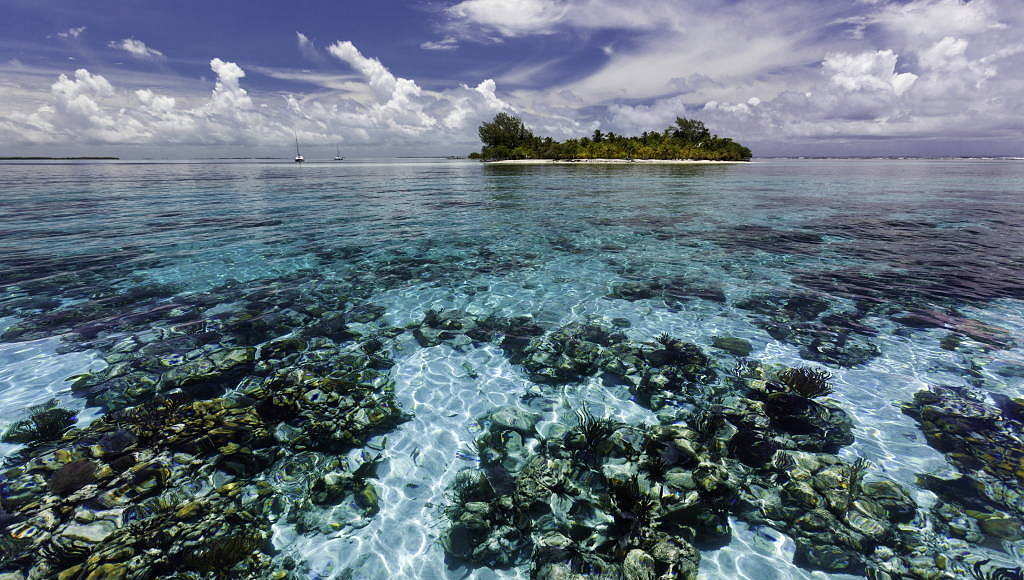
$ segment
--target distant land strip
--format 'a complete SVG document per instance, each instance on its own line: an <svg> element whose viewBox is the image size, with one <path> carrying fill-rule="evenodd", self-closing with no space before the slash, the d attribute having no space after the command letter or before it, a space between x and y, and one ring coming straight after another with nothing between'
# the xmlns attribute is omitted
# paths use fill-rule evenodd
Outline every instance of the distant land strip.
<svg viewBox="0 0 1024 580"><path fill-rule="evenodd" d="M0 161L21 160L119 160L119 157L101 156L60 157L36 156L0 156Z"/></svg>

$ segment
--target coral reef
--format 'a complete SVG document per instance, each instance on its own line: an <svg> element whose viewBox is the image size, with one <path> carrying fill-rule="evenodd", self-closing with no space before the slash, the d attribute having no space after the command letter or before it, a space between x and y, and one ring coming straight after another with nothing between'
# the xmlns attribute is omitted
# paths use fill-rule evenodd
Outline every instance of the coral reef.
<svg viewBox="0 0 1024 580"><path fill-rule="evenodd" d="M566 326L531 342L523 367L552 383L564 383L598 375L624 382L639 395L638 401L659 412L659 425L629 425L593 416L587 408L576 409L576 420L562 419L539 430L543 417L507 407L479 419L482 432L475 442L480 467L459 473L449 492L445 546L451 557L477 565L495 567L527 566L534 578L621 577L650 578L696 578L700 549L724 545L731 535L729 516L774 528L792 537L797 544L795 563L807 568L869 575L874 578L952 578L968 569L968 562L946 558L941 541L920 531L923 514L903 487L872 472L866 461L845 462L833 454L853 441L851 419L837 406L812 400L830 393L829 374L823 370L777 368L748 361L726 372L697 347L664 335L649 344L635 344L596 321Z"/></svg>
<svg viewBox="0 0 1024 580"><path fill-rule="evenodd" d="M108 413L82 429L71 429L56 441L37 443L14 454L3 467L0 503L6 515L1 534L9 542L19 542L18 550L5 550L4 566L22 569L32 577L91 578L198 577L265 578L277 568L267 550L270 522L306 502L329 506L354 500L368 517L378 509L371 479L380 455L351 469L345 461L323 461L302 474L303 481L312 481L298 497L260 477L306 453L330 456L365 444L370 436L387 431L406 418L395 401L387 371L391 363L381 354L368 355L356 344L341 348L327 339L311 340L300 350L286 340L271 340L241 357L250 372L222 397L198 400L183 388L222 379L209 365L175 366L175 390L133 407ZM288 365L271 356L292 357ZM338 479L346 484L325 485Z"/></svg>
<svg viewBox="0 0 1024 580"><path fill-rule="evenodd" d="M1024 406L1021 401L998 395L987 397L980 392L965 388L933 387L929 390L917 392L912 401L903 404L903 411L917 421L930 445L944 454L961 474L949 480L923 473L919 478L919 485L934 492L941 499L932 509L934 519L949 535L975 543L999 546L1006 542L1024 538L1024 426L1021 413Z"/></svg>

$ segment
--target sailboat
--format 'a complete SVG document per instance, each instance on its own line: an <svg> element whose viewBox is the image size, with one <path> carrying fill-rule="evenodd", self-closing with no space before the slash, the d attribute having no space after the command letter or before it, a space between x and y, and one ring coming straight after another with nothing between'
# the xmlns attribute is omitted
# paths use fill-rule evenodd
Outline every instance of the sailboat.
<svg viewBox="0 0 1024 580"><path fill-rule="evenodd" d="M341 161L345 159L342 155L341 157L340 149L340 145L338 145L337 148L337 152L335 157L334 158L335 161Z"/></svg>
<svg viewBox="0 0 1024 580"><path fill-rule="evenodd" d="M303 163L305 160L303 156L301 154L299 148L299 144L296 136L295 144L296 142L296 155L294 159L295 164L296 163Z"/></svg>

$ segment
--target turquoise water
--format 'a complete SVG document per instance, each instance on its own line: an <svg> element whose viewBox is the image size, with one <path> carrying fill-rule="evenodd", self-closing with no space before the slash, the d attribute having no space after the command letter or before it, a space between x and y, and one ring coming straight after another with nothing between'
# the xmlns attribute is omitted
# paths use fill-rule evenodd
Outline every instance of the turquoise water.
<svg viewBox="0 0 1024 580"><path fill-rule="evenodd" d="M1024 162L991 160L766 160L748 164L695 166L484 166L467 162L231 163L6 164L0 167L0 326L0 428L18 420L29 406L54 398L79 412L78 425L132 403L111 390L73 391L66 377L101 369L124 336L144 335L250 310L266 330L248 340L254 345L289 333L342 301L377 313L349 321L354 333L418 323L428 310L458 310L475 317L528 315L545 331L594 317L617 323L631 340L649 341L664 332L726 357L712 346L713 336L742 337L753 347L749 358L792 366L815 365L832 371L836 401L854 420L854 443L840 451L841 458L864 457L877 472L907 486L922 507L934 503L934 495L916 485L918 473L948 476L957 472L895 404L932 385L961 386L1015 398L1024 394ZM373 440L387 457L375 480L381 511L334 530L300 530L284 519L272 523L275 558L292 557L310 577L401 578L526 577L524 567L495 571L446 560L440 539L446 490L459 470L476 465L471 449L479 417L502 405L542 411L553 424L585 402L594 414L636 424L656 422L655 413L634 401L627 389L592 380L543 389L495 344L451 341L428 347L407 331L388 344L396 397L411 419ZM780 533L736 522L729 546L704 551L700 569L705 578L790 578L830 576L794 566L792 541ZM752 296L812 296L824 306L803 334L772 331L778 317L750 305ZM1018 541L978 548L978 553L1013 567L1024 563ZM926 324L908 322L907 316L931 313ZM960 342L952 351L942 343L952 335ZM813 353L823 342L834 347L824 355Z"/></svg>

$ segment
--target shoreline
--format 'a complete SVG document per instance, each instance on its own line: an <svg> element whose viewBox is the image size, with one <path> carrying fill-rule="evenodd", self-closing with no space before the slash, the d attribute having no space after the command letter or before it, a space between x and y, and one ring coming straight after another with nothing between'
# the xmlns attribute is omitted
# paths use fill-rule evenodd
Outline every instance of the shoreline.
<svg viewBox="0 0 1024 580"><path fill-rule="evenodd" d="M625 159L586 159L566 160L544 159L518 159L514 160L484 161L482 163L489 165L542 165L551 164L574 165L580 164L584 165L591 164L621 164L625 165L642 164L648 165L705 164L728 164L749 163L744 161L697 160L687 159L635 159L631 160Z"/></svg>

